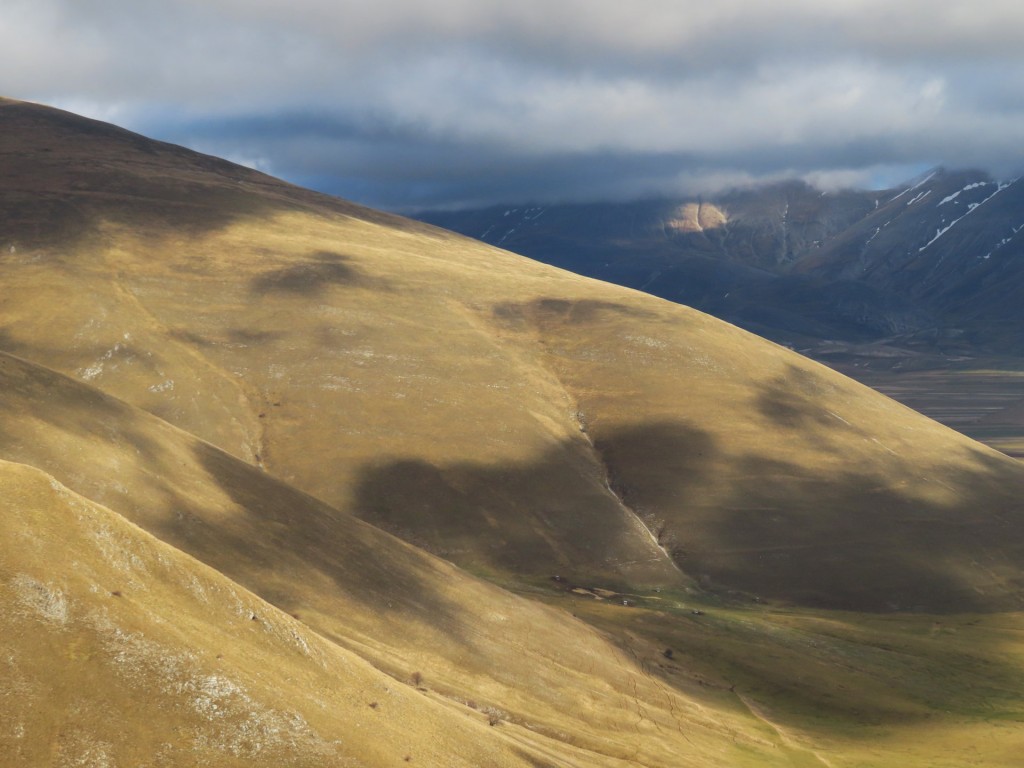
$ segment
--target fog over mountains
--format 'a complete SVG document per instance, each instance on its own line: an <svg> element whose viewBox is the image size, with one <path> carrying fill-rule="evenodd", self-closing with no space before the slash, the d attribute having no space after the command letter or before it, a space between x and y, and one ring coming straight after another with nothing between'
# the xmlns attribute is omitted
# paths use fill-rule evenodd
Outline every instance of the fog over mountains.
<svg viewBox="0 0 1024 768"><path fill-rule="evenodd" d="M118 0L15 0L0 32L0 90L18 98L42 101L259 168L282 178L369 205L404 211L419 207L487 205L512 200L551 203L716 192L734 185L795 177L834 188L860 185L889 186L934 165L976 167L995 174L1024 172L1019 140L1024 124L1019 92L1024 60L1019 42L1024 12L1007 0L903 0L837 0L833 2L738 0L647 0L639 10L606 0L522 0L513 4L484 0L379 0L371 7L358 0L179 0L122 2Z"/></svg>

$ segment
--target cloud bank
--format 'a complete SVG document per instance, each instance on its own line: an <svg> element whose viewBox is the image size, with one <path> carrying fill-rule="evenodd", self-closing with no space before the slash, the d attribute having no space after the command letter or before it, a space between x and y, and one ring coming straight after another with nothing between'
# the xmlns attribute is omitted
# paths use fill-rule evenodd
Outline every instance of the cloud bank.
<svg viewBox="0 0 1024 768"><path fill-rule="evenodd" d="M874 0L716 0L647 0L630 4L600 0L431 0L289 0L7 0L0 32L0 93L51 103L259 167L280 176L367 203L398 209L510 202L596 199L693 190L791 176L837 183L885 184L934 164L983 167L998 176L1017 175L1024 163L1019 141L1024 129L1024 5L996 0L891 3Z"/></svg>

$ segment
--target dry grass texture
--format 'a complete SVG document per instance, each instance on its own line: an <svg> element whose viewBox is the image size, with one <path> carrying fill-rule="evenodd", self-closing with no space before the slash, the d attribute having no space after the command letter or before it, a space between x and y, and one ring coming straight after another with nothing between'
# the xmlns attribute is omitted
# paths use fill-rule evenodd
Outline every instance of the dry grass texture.
<svg viewBox="0 0 1024 768"><path fill-rule="evenodd" d="M27 765L346 765L527 766L962 765L974 747L980 765L1009 765L1022 710L1020 625L1024 472L1021 466L814 363L691 310L559 271L447 233L310 193L235 166L39 107L0 101L0 275L0 416L2 654L8 688L0 696L0 751Z"/></svg>

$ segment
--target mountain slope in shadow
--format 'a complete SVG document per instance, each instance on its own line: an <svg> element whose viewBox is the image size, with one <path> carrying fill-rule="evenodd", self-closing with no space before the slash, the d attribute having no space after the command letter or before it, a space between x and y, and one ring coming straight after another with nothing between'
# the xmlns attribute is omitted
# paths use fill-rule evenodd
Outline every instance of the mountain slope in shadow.
<svg viewBox="0 0 1024 768"><path fill-rule="evenodd" d="M151 412L345 512L360 516L476 572L502 580L551 576L636 587L686 585L702 580L787 601L880 610L915 606L940 611L1017 606L1020 467L807 360L694 311L544 266L439 230L379 215L262 178L238 192L247 202L214 225L183 230L153 208L170 209L184 183L198 201L231 185L231 168L155 144L112 129L84 131L68 142L68 117L40 108L9 104L2 109L35 120L31 134L10 123L24 155L53 163L66 154L66 169L5 177L0 195L7 200L32 192L60 195L91 216L89 238L17 248L0 266L11 291L0 310L0 327L10 350L90 383ZM98 166L129 193L112 205L89 181Z"/></svg>
<svg viewBox="0 0 1024 768"><path fill-rule="evenodd" d="M34 764L45 744L68 738L70 753L121 761L161 752L170 761L278 765L395 764L407 754L426 764L615 765L627 758L646 765L701 764L722 751L761 753L757 736L736 736L751 725L724 697L711 702L665 687L607 637L562 611L510 594L296 490L140 410L34 364L4 356L0 358L0 477L3 483L3 605L15 647L6 658L8 673L29 696L4 701L3 711L23 725L10 750ZM137 738L116 737L130 711L156 724ZM634 724L636 707L642 707L648 724L638 732Z"/></svg>

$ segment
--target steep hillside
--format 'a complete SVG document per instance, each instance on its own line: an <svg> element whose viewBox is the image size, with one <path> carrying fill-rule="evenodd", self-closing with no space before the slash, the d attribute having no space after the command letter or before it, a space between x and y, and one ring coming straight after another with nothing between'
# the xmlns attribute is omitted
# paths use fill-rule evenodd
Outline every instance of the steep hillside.
<svg viewBox="0 0 1024 768"><path fill-rule="evenodd" d="M1024 285L1024 270L1021 266L1020 212L1024 197L1024 187L1015 181L999 182L980 172L951 172L939 169L894 195L871 214L814 253L806 254L795 267L799 272L852 279L911 298L940 317L943 332L965 337L974 348L1020 353L1023 327L1017 310Z"/></svg>
<svg viewBox="0 0 1024 768"><path fill-rule="evenodd" d="M208 765L851 766L1014 765L1024 713L1024 655L1020 643L1024 569L1024 467L808 360L691 309L546 266L447 232L307 192L248 170L45 107L0 101L0 272L6 289L0 299L0 659L11 685L0 691L0 749L25 764ZM714 228L714 210L679 211L679 232Z"/></svg>
<svg viewBox="0 0 1024 768"><path fill-rule="evenodd" d="M130 140L115 154L105 132L66 142L67 117L57 114L51 132L41 123L30 133L40 148L70 154L65 175L37 174L32 182L84 215L81 236L58 245L28 238L1 266L10 290L0 309L7 348L134 403L323 500L475 571L499 578L550 575L629 586L676 585L699 579L784 600L879 609L920 605L939 610L1017 605L1018 549L1000 546L995 569L975 565L1021 526L1019 467L793 354L688 309L588 280L421 225L386 219L316 197L269 182L239 192L237 207L255 213L183 231L153 202L159 190ZM87 175L101 152L126 189L140 173L152 192L138 211L128 197L111 207ZM195 199L220 194L227 178L218 170L196 179ZM23 196L23 175L5 177L3 195ZM159 172L175 176L180 160L168 156ZM201 156L181 165L190 180ZM925 565L906 555L915 540Z"/></svg>
<svg viewBox="0 0 1024 768"><path fill-rule="evenodd" d="M644 764L665 766L684 743L692 756L678 759L688 765L722 748L724 733L750 727L726 700L713 715L684 693L671 691L645 674L633 658L569 615L508 594L295 490L144 412L35 365L0 356L1 457L4 494L5 605L19 642L7 668L41 702L59 690L63 697L33 716L13 700L6 703L25 720L26 736L14 746L66 734L119 760L168 740L188 754L220 764L303 755L294 764L337 764L329 760L356 753L367 765L396 764L405 753L429 765L527 764L546 755L563 764L610 765L627 756ZM167 706L173 713L148 740L119 740L117 721L89 730L108 713L126 712L147 696L146 712ZM632 720L639 705L650 725L637 732ZM740 751L761 749L755 739L741 739ZM365 730L359 740L340 736L352 728ZM83 680L82 692L61 677ZM184 739L169 738L175 727L186 731Z"/></svg>

